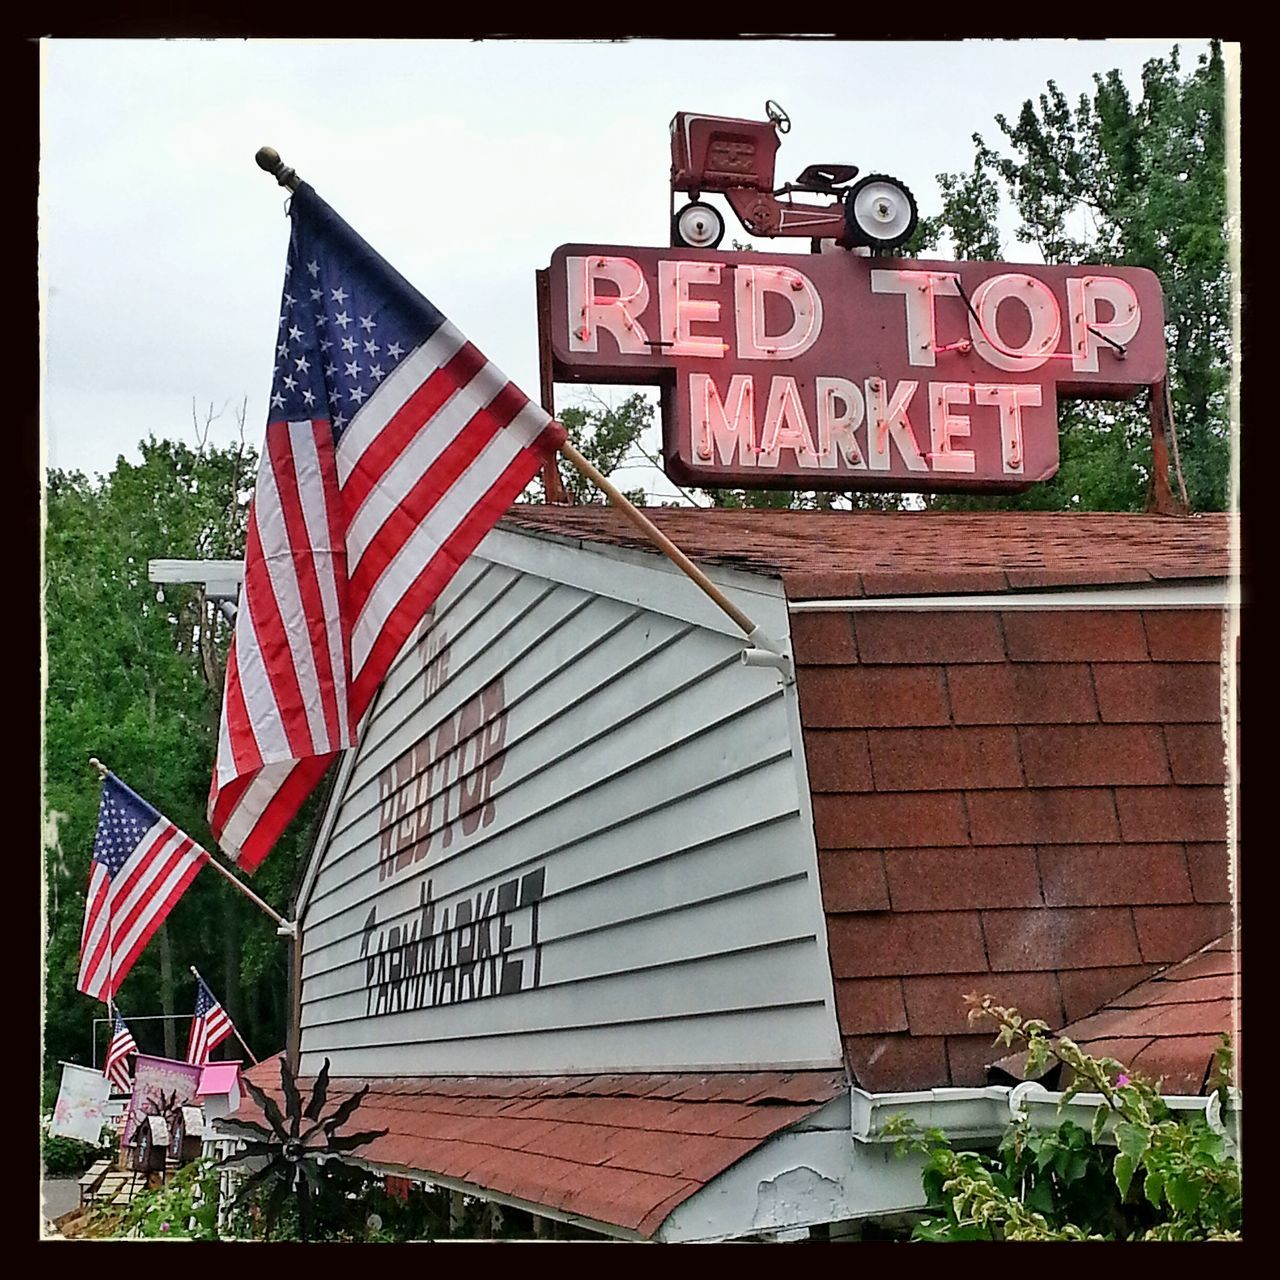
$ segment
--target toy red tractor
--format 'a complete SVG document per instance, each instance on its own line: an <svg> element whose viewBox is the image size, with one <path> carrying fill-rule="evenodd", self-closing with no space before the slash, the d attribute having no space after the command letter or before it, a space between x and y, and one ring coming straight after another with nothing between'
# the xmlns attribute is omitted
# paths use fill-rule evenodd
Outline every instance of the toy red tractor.
<svg viewBox="0 0 1280 1280"><path fill-rule="evenodd" d="M673 211L676 191L687 192L693 200L672 215L672 245L714 249L724 236L724 220L714 207L701 201L703 193L723 194L747 231L756 236L806 236L816 250L823 239L847 249L890 250L903 244L916 228L918 212L910 191L898 179L875 173L854 183L859 168L846 164L812 164L793 181L775 189L775 161L780 135L790 132L791 120L774 100L764 104L768 120L758 121L677 112L671 124L671 186ZM794 192L835 197L830 204L794 203Z"/></svg>

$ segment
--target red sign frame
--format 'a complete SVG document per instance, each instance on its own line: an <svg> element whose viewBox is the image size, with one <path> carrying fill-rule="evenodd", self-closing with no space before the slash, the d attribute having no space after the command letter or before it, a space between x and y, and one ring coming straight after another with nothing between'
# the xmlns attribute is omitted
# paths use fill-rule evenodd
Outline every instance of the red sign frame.
<svg viewBox="0 0 1280 1280"><path fill-rule="evenodd" d="M1139 268L871 258L843 251L812 255L579 245L555 250L549 270L552 369L557 380L659 385L662 389L665 469L679 483L732 487L1004 492L1024 490L1058 470L1058 397L1128 398L1166 376L1163 296L1155 273Z"/></svg>

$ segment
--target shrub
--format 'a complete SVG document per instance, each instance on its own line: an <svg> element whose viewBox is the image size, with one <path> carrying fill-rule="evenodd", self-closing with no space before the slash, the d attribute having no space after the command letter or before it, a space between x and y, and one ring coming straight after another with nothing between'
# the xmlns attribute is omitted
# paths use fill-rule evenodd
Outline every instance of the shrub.
<svg viewBox="0 0 1280 1280"><path fill-rule="evenodd" d="M41 1127L41 1155L45 1175L51 1177L67 1177L76 1176L86 1171L98 1159L113 1154L118 1147L118 1137L108 1125L103 1127L100 1142L96 1145L68 1138L51 1136L48 1132L50 1117L44 1117Z"/></svg>
<svg viewBox="0 0 1280 1280"><path fill-rule="evenodd" d="M912 1149L924 1155L923 1181L931 1212L912 1231L916 1240L1239 1240L1242 1214L1240 1169L1223 1140L1198 1112L1174 1116L1159 1094L1159 1086L1111 1058L1092 1058L1067 1037L1049 1038L1046 1023L1022 1019L1014 1009L997 1006L990 997L970 997L970 1019L992 1019L999 1027L996 1044L1026 1046L1026 1075L1035 1077L1052 1057L1072 1073L1060 1106L1084 1091L1102 1095L1088 1131L1068 1118L1052 1129L1033 1129L1025 1116L1011 1124L995 1154L953 1150L940 1130L922 1131L898 1117L886 1129L899 1135L899 1154ZM1225 1035L1216 1060L1216 1088L1224 1108L1229 1101L1231 1047Z"/></svg>
<svg viewBox="0 0 1280 1280"><path fill-rule="evenodd" d="M201 1158L170 1173L159 1187L139 1191L127 1206L95 1206L86 1235L102 1237L185 1238L211 1240L219 1239L217 1224L218 1202L218 1175L214 1160Z"/></svg>

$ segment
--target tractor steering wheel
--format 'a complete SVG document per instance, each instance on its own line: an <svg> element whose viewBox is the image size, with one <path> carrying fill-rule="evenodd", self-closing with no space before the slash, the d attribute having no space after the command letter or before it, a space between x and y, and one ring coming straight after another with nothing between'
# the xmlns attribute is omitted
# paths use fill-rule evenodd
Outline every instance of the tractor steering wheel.
<svg viewBox="0 0 1280 1280"><path fill-rule="evenodd" d="M779 104L772 100L767 100L765 104L766 113L770 121L774 123L780 133L785 134L789 132L791 127L791 122L789 117Z"/></svg>

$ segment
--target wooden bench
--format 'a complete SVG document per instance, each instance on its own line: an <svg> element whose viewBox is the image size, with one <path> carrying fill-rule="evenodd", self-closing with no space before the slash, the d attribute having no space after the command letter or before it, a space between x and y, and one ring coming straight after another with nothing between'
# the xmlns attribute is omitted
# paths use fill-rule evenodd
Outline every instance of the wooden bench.
<svg viewBox="0 0 1280 1280"><path fill-rule="evenodd" d="M84 1206L93 1200L95 1191L110 1167L110 1159L101 1159L94 1163L91 1167L78 1181L80 1206Z"/></svg>

